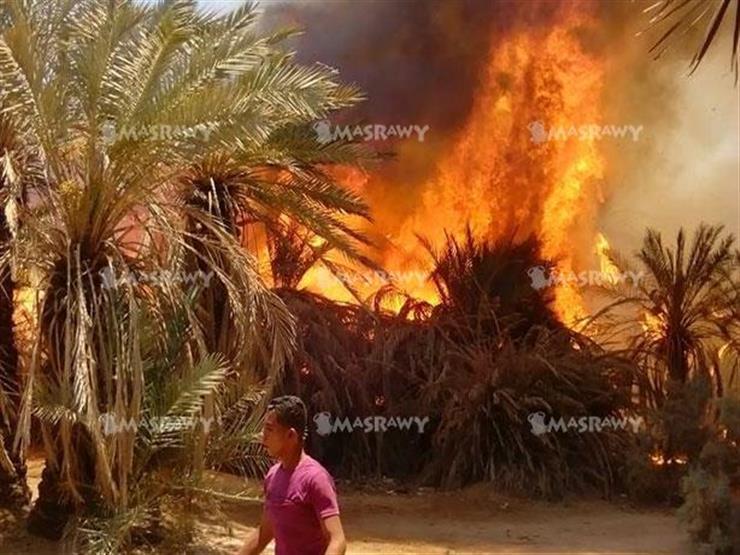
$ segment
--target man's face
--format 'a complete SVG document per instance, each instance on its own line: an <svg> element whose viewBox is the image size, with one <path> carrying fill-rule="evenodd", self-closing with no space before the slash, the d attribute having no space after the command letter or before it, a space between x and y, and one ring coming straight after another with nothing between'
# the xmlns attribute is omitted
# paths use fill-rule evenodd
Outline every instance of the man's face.
<svg viewBox="0 0 740 555"><path fill-rule="evenodd" d="M289 452L293 445L297 444L297 432L293 429L280 424L274 411L268 411L264 422L262 436L262 443L271 457L278 458Z"/></svg>

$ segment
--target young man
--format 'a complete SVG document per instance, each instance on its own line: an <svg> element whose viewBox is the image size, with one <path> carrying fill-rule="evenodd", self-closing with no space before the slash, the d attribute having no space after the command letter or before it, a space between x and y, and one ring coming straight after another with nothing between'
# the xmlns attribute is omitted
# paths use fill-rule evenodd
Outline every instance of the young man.
<svg viewBox="0 0 740 555"><path fill-rule="evenodd" d="M293 396L284 396L273 399L269 404L263 430L263 443L271 457L280 460L268 472L264 481L265 501L260 525L244 545L239 555L255 555L261 553L267 544L274 538L276 543L275 555L345 555L346 543L340 518L335 488L331 476L319 463L304 452L303 443L307 422L307 411L300 398Z"/></svg>

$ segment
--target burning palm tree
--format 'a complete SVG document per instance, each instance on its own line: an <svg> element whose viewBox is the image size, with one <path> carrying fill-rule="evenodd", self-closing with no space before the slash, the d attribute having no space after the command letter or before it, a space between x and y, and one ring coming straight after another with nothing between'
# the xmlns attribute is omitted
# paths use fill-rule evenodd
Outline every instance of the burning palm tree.
<svg viewBox="0 0 740 555"><path fill-rule="evenodd" d="M555 265L540 255L541 245L533 235L519 243L510 237L492 243L475 239L469 227L462 242L449 235L443 249L437 253L430 245L426 245L435 262L434 269L430 276L442 299L439 311L453 311L460 315L475 315L479 312L497 315L497 319L503 319L514 335L524 335L534 326L544 326L552 329L562 327L553 309L554 293L552 288L535 288L527 274L533 269L542 269L547 274Z"/></svg>
<svg viewBox="0 0 740 555"><path fill-rule="evenodd" d="M679 230L674 248L664 245L661 233L649 229L637 257L643 271L632 270L628 261L614 252L609 255L621 272L630 271L639 278L634 281L602 287L601 291L616 299L595 317L608 316L613 322L612 329L622 340L626 340L635 360L646 373L646 381L640 389L641 399L646 408L656 409L656 425L663 430L664 440L654 447L665 460L673 460L674 455L696 457L705 439L704 424L714 382L714 395L722 395L725 388L722 366L726 364L737 366L738 340L737 331L740 323L736 304L738 296L737 251L733 250L734 236L723 234L723 227L700 225L689 245L684 230Z"/></svg>
<svg viewBox="0 0 740 555"><path fill-rule="evenodd" d="M312 448L322 454L329 465L348 477L375 473L403 478L418 476L431 484L454 487L488 479L507 489L557 496L565 491L596 486L608 494L615 481L616 463L626 447L626 435L617 431L600 435L567 433L538 436L530 430L528 415L539 413L569 417L594 415L598 418L618 418L630 412L629 388L636 378L635 367L626 358L604 351L594 342L562 325L552 308L553 291L533 287L527 271L533 267L551 268L554 264L541 256L538 240L475 241L470 231L462 242L449 236L443 249L431 251L435 266L431 276L441 301L436 307L408 297L398 314L383 310L383 296L395 293L388 286L379 290L373 306L339 304L303 291L280 291L299 323L298 350L290 371L280 383L284 390L305 397L314 415L327 411L338 418L377 415L427 415L430 420L426 433L413 437L392 432L312 435Z"/></svg>
<svg viewBox="0 0 740 555"><path fill-rule="evenodd" d="M738 312L735 304L738 292L737 251L733 250L734 238L730 235L723 236L723 227L701 225L696 231L692 242L688 246L685 231L679 230L674 249L664 245L661 234L653 230L648 231L637 257L643 271L632 270L628 261L614 252L609 256L621 271L629 271L640 279L606 287L603 292L616 297L616 301L605 309L607 313L618 306L627 306L636 311L620 321L620 326L631 338L631 346L643 366L650 370L656 405L661 404L667 380L683 385L693 374L713 375L717 392L724 388L718 368L714 364L718 349L728 354L737 349Z"/></svg>

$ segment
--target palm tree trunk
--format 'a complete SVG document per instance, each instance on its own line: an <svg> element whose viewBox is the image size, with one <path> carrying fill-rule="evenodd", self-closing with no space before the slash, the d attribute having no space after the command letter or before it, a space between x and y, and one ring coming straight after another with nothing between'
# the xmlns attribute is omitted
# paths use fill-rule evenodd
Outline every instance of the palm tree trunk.
<svg viewBox="0 0 740 555"><path fill-rule="evenodd" d="M57 437L55 452L59 454L58 463L55 469L47 459L39 486L39 495L28 517L27 525L28 531L35 535L56 541L61 538L70 519L82 508L94 505L98 500L98 495L95 488L95 463L92 447L86 433L82 429L75 427L72 431L72 439L82 472L78 486L82 498L82 502L76 503L66 491L62 483L62 476L60 470L63 464L62 448Z"/></svg>
<svg viewBox="0 0 740 555"><path fill-rule="evenodd" d="M30 491L26 482L26 463L18 454L13 452L12 445L16 429L15 419L18 413L20 398L20 379L18 371L18 353L14 338L13 311L13 297L15 289L15 283L9 271L0 274L0 386L4 388L11 405L7 424L5 418L0 419L0 429L4 438L4 446L15 469L15 476L11 475L0 466L0 505L15 510L23 510L30 501ZM11 235L7 223L4 210L0 210L0 245L8 245Z"/></svg>
<svg viewBox="0 0 740 555"><path fill-rule="evenodd" d="M29 532L35 535L56 541L60 539L70 516L74 511L74 507L70 504L64 502L60 482L59 472L51 468L48 462L44 468L39 486L39 495L28 517L27 526Z"/></svg>
<svg viewBox="0 0 740 555"><path fill-rule="evenodd" d="M54 438L51 447L56 457L56 465L47 457L39 486L39 495L32 508L28 518L27 529L33 534L53 540L58 540L62 537L65 527L72 517L82 509L89 508L96 498L95 485L95 453L88 434L82 425L73 425L69 439L76 459L74 464L79 473L76 477L75 489L81 497L75 500L70 491L70 484L65 484L61 470L65 465L65 452L57 425L49 431L49 437ZM61 312L67 293L67 265L70 261L64 260L59 262L46 291L46 301L41 316L42 335L47 345L46 349L48 360L41 372L46 375L59 375L58 370L63 367L67 349L70 348L65 338L67 324L66 313ZM55 316L62 314L57 320ZM93 275L99 275L93 271Z"/></svg>

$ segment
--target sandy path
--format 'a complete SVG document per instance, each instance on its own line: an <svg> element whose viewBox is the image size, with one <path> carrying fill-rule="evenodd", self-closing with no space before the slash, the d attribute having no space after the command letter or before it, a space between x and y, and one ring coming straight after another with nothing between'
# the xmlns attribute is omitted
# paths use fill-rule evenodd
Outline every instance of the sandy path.
<svg viewBox="0 0 740 555"><path fill-rule="evenodd" d="M349 495L344 498L344 523L350 542L349 553L358 554L404 553L408 554L497 553L538 553L542 554L589 553L689 553L689 547L673 516L669 514L624 511L604 503L578 503L569 507L528 504L503 513L472 511L459 501L429 497L421 500L435 507L423 507L413 499L385 498L372 499L365 496ZM241 539L258 516L258 511L245 511L231 512L233 533ZM239 542L225 536L210 546L225 549L238 546Z"/></svg>
<svg viewBox="0 0 740 555"><path fill-rule="evenodd" d="M671 511L639 511L615 504L597 501L580 501L552 504L503 497L494 493L487 486L477 486L461 492L428 492L404 495L360 492L340 486L340 502L351 555L409 554L558 554L690 554L689 543ZM187 552L196 555L234 554L259 518L260 503L226 505L224 515L203 516L198 527L198 541ZM20 527L0 519L0 555L49 555L59 553L59 546L27 536ZM233 476L218 475L213 478L219 490L233 493L244 489L245 482ZM250 489L258 491L259 485L249 484ZM265 553L273 553L271 545Z"/></svg>
<svg viewBox="0 0 740 555"><path fill-rule="evenodd" d="M340 502L351 554L511 554L641 554L654 553L687 554L691 552L687 539L672 511L639 511L615 504L598 501L581 501L553 504L502 497L483 484L460 492L426 492L422 494L397 495L348 491L340 486ZM232 506L226 510L227 521L201 522L201 533L209 539L193 553L234 553L259 517L260 505ZM219 489L236 491L243 487L243 482L222 476L218 479Z"/></svg>

